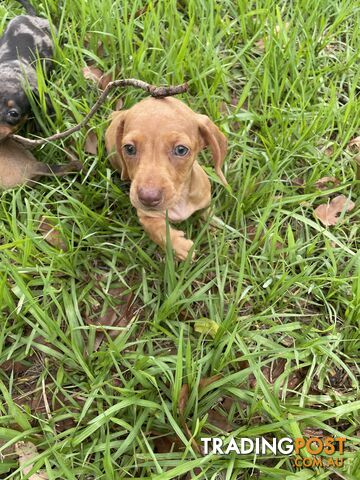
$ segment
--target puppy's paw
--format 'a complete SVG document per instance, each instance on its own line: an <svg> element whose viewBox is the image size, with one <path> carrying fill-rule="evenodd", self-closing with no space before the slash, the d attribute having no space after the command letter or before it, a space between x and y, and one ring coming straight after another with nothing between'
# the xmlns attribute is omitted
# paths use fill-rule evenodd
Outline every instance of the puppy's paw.
<svg viewBox="0 0 360 480"><path fill-rule="evenodd" d="M186 260L189 252L193 245L193 242L190 240L185 238L184 232L176 230L172 232L171 239L173 248L175 252L176 257L180 260ZM195 257L195 251L192 254L192 261Z"/></svg>

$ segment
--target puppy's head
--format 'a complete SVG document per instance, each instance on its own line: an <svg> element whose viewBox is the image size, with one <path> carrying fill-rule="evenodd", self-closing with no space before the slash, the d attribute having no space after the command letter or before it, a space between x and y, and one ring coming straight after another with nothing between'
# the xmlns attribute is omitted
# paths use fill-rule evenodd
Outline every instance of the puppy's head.
<svg viewBox="0 0 360 480"><path fill-rule="evenodd" d="M30 110L30 105L25 93L24 93L22 89L18 92L13 91L6 93L4 92L0 93L0 142L9 135L17 130L24 122Z"/></svg>
<svg viewBox="0 0 360 480"><path fill-rule="evenodd" d="M210 147L215 165L215 169L222 182L227 184L221 169L227 150L227 142L226 138L207 116L195 113L182 102L172 97L157 99L150 97L140 102L130 109L126 111L116 113L116 121L117 127L115 142L117 155L115 160L116 166L121 172L122 178L131 180L130 197L132 203L135 208L163 211L170 208L178 202L190 178L193 165L199 151L208 146Z"/></svg>

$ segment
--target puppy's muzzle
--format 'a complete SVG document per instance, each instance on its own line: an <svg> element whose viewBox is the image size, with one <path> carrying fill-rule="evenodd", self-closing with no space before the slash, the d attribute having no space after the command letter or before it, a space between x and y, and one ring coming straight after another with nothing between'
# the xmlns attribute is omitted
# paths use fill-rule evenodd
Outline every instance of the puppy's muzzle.
<svg viewBox="0 0 360 480"><path fill-rule="evenodd" d="M138 187L137 191L137 195L139 200L142 204L143 206L148 207L154 207L159 206L163 198L163 194L162 190L156 187Z"/></svg>

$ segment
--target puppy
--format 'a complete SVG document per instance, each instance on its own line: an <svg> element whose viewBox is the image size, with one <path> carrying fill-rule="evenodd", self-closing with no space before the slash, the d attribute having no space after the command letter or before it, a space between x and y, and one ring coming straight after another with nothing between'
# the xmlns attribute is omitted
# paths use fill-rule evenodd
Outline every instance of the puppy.
<svg viewBox="0 0 360 480"><path fill-rule="evenodd" d="M51 63L51 58L53 54L53 46L49 22L45 19L35 16L34 10L26 0L18 0L26 9L29 15L20 15L10 21L0 41L0 141L16 131L25 121L30 111L30 104L25 91L27 84L36 94L37 88L36 64L38 58L46 59L45 68L49 70Z"/></svg>
<svg viewBox="0 0 360 480"><path fill-rule="evenodd" d="M65 165L47 165L37 161L30 151L26 150L23 146L11 139L5 139L0 145L0 189L8 189L25 183L29 183L43 176L60 176L76 172L81 170L82 164L78 161L74 160Z"/></svg>
<svg viewBox="0 0 360 480"><path fill-rule="evenodd" d="M216 172L224 185L228 184L221 170L227 150L227 139L207 116L195 113L181 101L172 97L157 99L149 97L125 111L114 112L111 117L111 123L105 134L106 147L112 166L120 172L122 180L131 180L130 197L132 205L136 208L139 220L152 240L164 249L166 245L166 211L170 222L180 222L191 216L195 211L205 209L209 206L211 199L211 187L207 176L195 158L203 148L209 146L211 150ZM177 258L185 260L194 242L185 238L183 231L170 228L170 240Z"/></svg>

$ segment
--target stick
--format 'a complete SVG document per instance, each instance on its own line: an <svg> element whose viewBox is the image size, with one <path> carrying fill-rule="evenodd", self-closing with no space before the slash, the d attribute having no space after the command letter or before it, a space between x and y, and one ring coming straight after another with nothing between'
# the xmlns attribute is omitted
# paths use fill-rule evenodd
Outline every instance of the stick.
<svg viewBox="0 0 360 480"><path fill-rule="evenodd" d="M59 133L50 136L50 137L38 139L30 139L17 135L11 135L11 138L16 141L29 148L34 148L41 145L64 138L78 131L85 126L104 102L110 91L115 88L131 86L145 90L153 97L158 98L175 95L186 92L188 88L188 84L186 83L175 86L168 86L158 87L136 79L124 79L122 80L116 80L108 83L98 99L88 113L79 124Z"/></svg>

